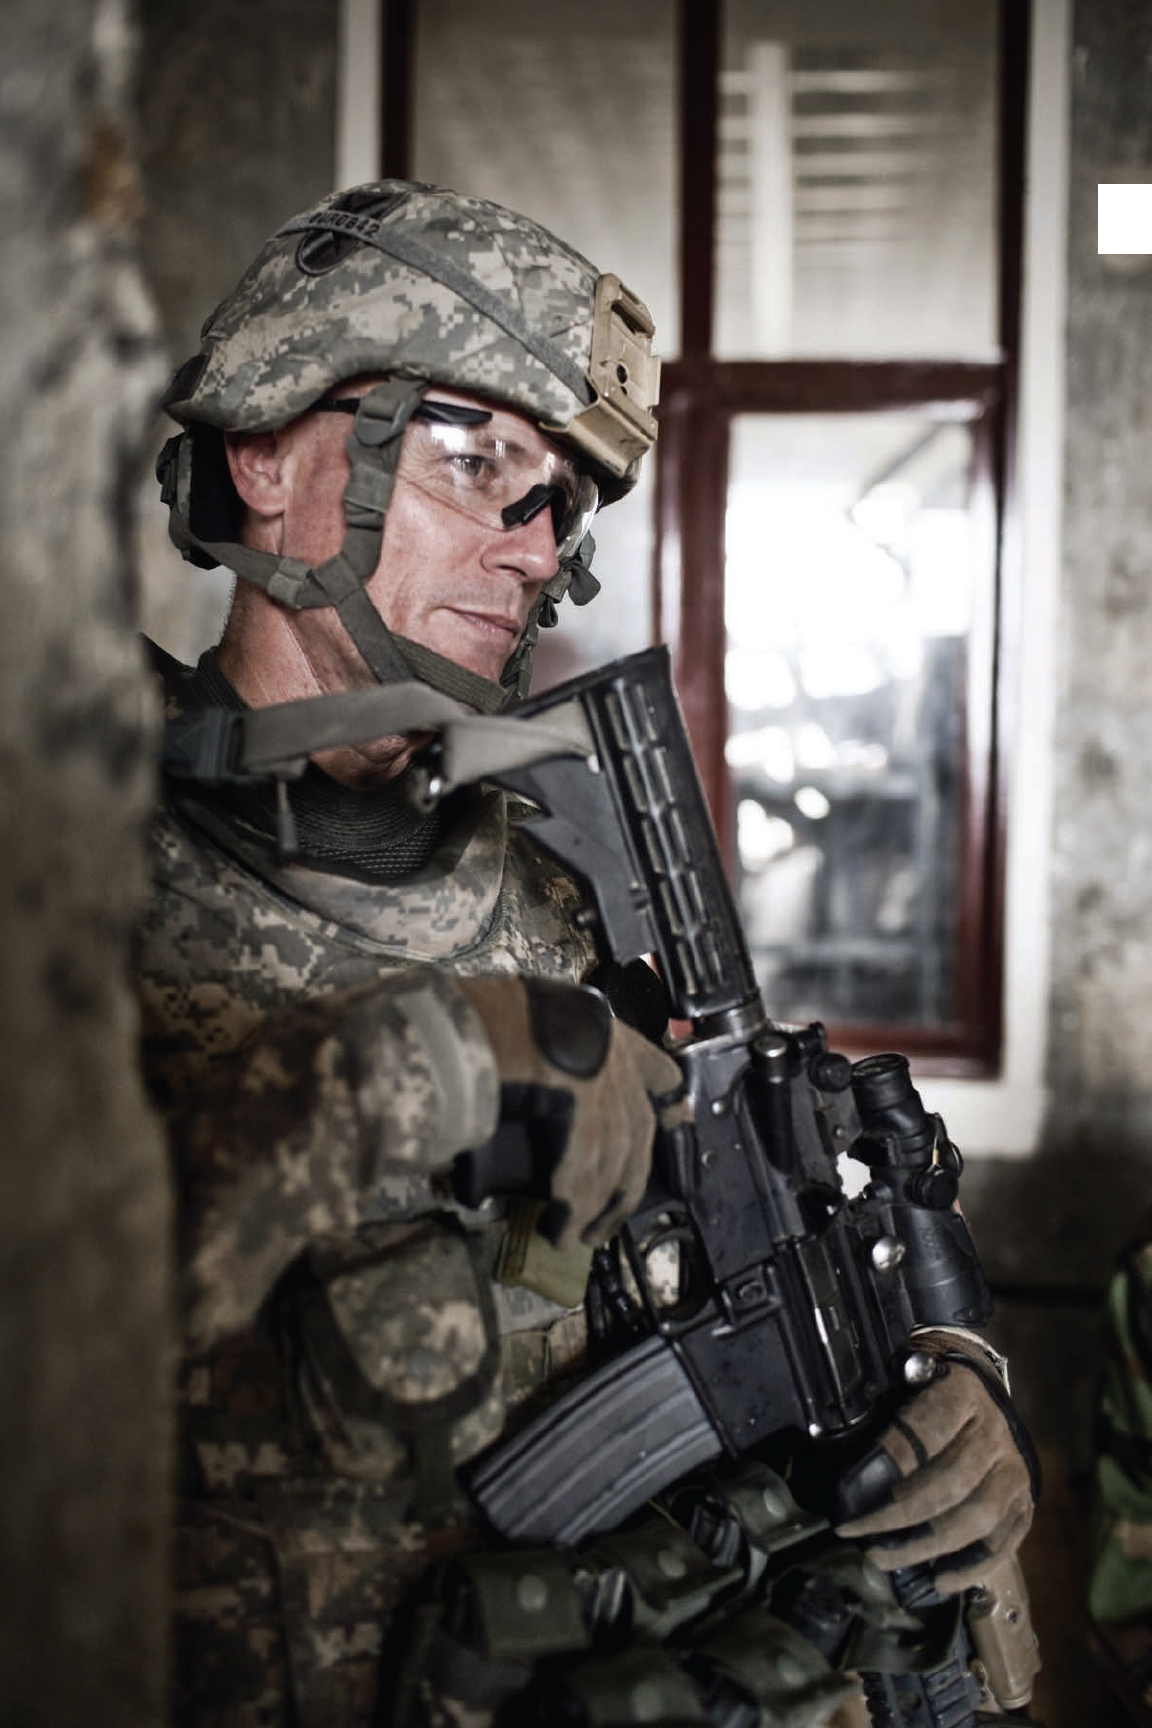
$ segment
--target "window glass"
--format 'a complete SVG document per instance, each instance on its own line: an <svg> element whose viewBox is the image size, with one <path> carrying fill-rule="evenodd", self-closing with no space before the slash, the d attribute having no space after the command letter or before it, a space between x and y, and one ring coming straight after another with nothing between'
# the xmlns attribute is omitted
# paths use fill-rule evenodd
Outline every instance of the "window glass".
<svg viewBox="0 0 1152 1728"><path fill-rule="evenodd" d="M826 416L739 416L734 423L726 527L726 681L731 720L727 756L733 786L741 910L770 1012L784 1019L939 1026L954 1018L960 809L964 775L968 647L981 599L973 573L979 567L980 515L974 508L972 426L920 412Z"/></svg>
<svg viewBox="0 0 1152 1728"><path fill-rule="evenodd" d="M601 268L619 275L648 305L656 323L656 351L670 357L677 337L679 306L675 264L677 157L675 33L676 8L661 0L559 0L490 0L479 10L468 0L424 0L417 6L412 177L496 200L539 220ZM542 634L534 688L650 643L651 495L648 481L593 525L602 595L581 614L564 601L557 630Z"/></svg>
<svg viewBox="0 0 1152 1728"><path fill-rule="evenodd" d="M997 4L992 0L726 0L718 159L717 353L725 358L982 356L996 343Z"/></svg>

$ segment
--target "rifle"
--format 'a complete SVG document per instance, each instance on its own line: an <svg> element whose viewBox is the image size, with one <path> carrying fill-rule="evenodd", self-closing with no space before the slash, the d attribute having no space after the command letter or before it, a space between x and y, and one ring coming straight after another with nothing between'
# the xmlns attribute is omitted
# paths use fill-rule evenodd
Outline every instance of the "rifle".
<svg viewBox="0 0 1152 1728"><path fill-rule="evenodd" d="M602 1360L568 1393L472 1469L468 1488L493 1527L511 1540L567 1544L611 1527L704 1463L786 1440L816 1456L834 1479L848 1441L875 1438L894 1404L932 1365L909 1341L916 1326L984 1326L993 1306L966 1223L955 1203L962 1164L940 1118L926 1112L902 1056L887 1053L853 1063L829 1049L823 1026L778 1026L765 1012L673 691L666 649L630 655L524 705L517 715L585 731L587 749L490 776L534 807L528 831L578 879L590 897L584 915L613 978L636 981L631 963L652 956L673 1016L692 1030L674 1042L695 1125L657 1138L649 1190L612 1245L596 1254L587 1307ZM984 1696L971 1671L972 1646L962 1625L948 1660L930 1674L864 1677L872 1721L922 1728L967 1728ZM1016 1596L1008 1616L985 1599L973 1621L997 1632L979 1651L1013 1696L996 1689L1005 1708L1026 1702L1035 1665L1025 1597ZM508 1142L499 1136L458 1163L457 1190L471 1202L515 1184ZM845 1153L869 1166L871 1179L859 1196L847 1198L838 1163ZM911 1569L896 1582L905 1604L940 1601ZM435 744L417 759L417 771L435 796Z"/></svg>

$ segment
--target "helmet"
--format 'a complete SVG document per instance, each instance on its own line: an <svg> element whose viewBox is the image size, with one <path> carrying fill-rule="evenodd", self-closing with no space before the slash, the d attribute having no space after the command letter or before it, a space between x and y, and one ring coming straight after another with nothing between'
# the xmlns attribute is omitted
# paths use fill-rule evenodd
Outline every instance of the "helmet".
<svg viewBox="0 0 1152 1728"><path fill-rule="evenodd" d="M614 275L600 275L585 258L533 221L490 202L411 182L382 181L334 194L282 226L202 328L200 352L175 372L163 405L186 430L168 442L157 464L174 541L189 561L206 566L222 562L292 607L334 605L379 682L415 676L489 711L525 690L537 625L555 621L555 603L568 589L582 603L598 586L577 554L546 587L500 688L389 632L362 589L377 561L403 430L431 384L478 393L525 414L593 476L603 501L618 499L634 484L640 459L654 441L658 364L651 351L653 323L645 306ZM317 567L239 545L239 507L224 456L223 430L271 430L312 407L342 381L366 373L386 379L361 398L347 446L353 469L344 495L345 539L336 556Z"/></svg>

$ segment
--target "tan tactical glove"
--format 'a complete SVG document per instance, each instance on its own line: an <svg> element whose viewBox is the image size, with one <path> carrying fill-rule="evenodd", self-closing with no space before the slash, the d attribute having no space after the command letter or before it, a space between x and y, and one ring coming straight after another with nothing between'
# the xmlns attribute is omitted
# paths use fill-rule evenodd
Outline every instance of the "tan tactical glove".
<svg viewBox="0 0 1152 1728"><path fill-rule="evenodd" d="M646 1186L656 1125L671 1127L688 1116L680 1067L670 1055L612 1015L605 999L595 991L549 981L518 977L460 978L461 990L482 1021L501 1081L501 1128L490 1147L465 1156L472 1193L527 1193L547 1201L538 1228L559 1248L604 1241L635 1208ZM507 1128L522 1130L518 1148Z"/></svg>
<svg viewBox="0 0 1152 1728"><path fill-rule="evenodd" d="M1039 1489L1039 1469L1032 1443L1010 1400L999 1359L977 1336L942 1328L914 1335L913 1346L934 1360L935 1374L905 1405L872 1452L849 1471L840 1486L841 1508L847 1518L837 1526L839 1535L866 1545L867 1557L886 1570L929 1563L938 1589L949 1594L977 1585L994 1566L1015 1553L1028 1530Z"/></svg>

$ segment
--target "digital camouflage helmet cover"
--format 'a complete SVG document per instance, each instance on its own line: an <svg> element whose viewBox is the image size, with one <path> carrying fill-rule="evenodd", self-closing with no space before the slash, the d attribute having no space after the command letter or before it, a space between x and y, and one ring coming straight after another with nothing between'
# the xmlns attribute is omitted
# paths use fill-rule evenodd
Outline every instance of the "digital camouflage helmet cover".
<svg viewBox="0 0 1152 1728"><path fill-rule="evenodd" d="M604 502L621 497L634 483L640 459L654 441L658 372L650 313L616 276L603 274L539 224L493 203L414 182L382 181L334 194L282 226L202 328L200 352L176 371L162 405L186 429L167 443L157 464L174 542L191 562L207 567L221 562L289 607L335 606L375 678L383 684L416 678L489 713L526 690L538 625L555 621L555 604L569 589L580 604L598 587L577 551L546 586L499 687L388 631L363 589L376 567L404 429L431 384L476 393L526 414L594 479ZM347 445L352 468L344 495L345 537L337 554L316 567L239 544L240 507L228 471L222 432L272 430L312 407L342 381L366 374L385 376L358 404Z"/></svg>

